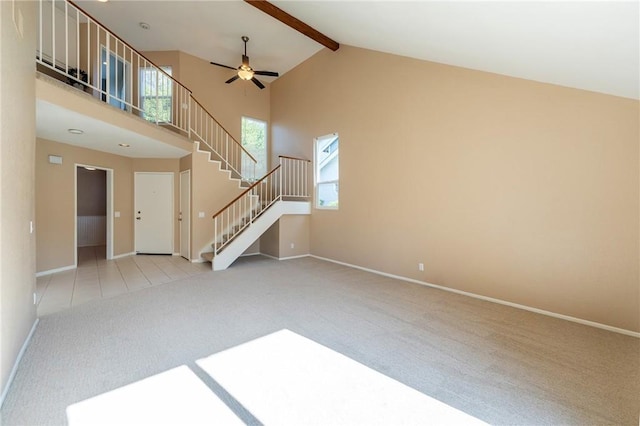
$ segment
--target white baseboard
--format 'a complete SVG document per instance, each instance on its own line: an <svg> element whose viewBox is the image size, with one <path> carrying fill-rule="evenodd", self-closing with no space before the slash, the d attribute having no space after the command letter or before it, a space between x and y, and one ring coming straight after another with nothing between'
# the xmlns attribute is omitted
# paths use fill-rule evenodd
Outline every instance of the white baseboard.
<svg viewBox="0 0 640 426"><path fill-rule="evenodd" d="M62 267L49 270L45 271L37 272L35 276L38 277L51 274L65 271L69 270L76 269L76 265L71 265L63 267Z"/></svg>
<svg viewBox="0 0 640 426"><path fill-rule="evenodd" d="M262 253L259 254L261 255L268 258L276 260L280 260L279 258L268 254Z"/></svg>
<svg viewBox="0 0 640 426"><path fill-rule="evenodd" d="M130 253L125 253L113 256L111 260L113 260L125 257L131 256L137 254L134 252L128 252Z"/></svg>
<svg viewBox="0 0 640 426"><path fill-rule="evenodd" d="M302 258L311 256L310 254L306 254L293 256L285 257L278 257L270 255L263 253L256 253L269 258L280 261L287 260Z"/></svg>
<svg viewBox="0 0 640 426"><path fill-rule="evenodd" d="M311 255L309 254L302 254L304 255L299 255L284 257L278 258L278 260L289 260L301 258L308 257Z"/></svg>
<svg viewBox="0 0 640 426"><path fill-rule="evenodd" d="M258 252L256 252L254 253L243 254L238 257L247 257L259 255L262 255L262 253Z"/></svg>
<svg viewBox="0 0 640 426"><path fill-rule="evenodd" d="M209 262L204 259L200 258L196 259L190 259L191 263L204 263Z"/></svg>
<svg viewBox="0 0 640 426"><path fill-rule="evenodd" d="M516 308L544 315L569 321L634 337L640 338L640 332L636 332L570 316L540 309L481 295L438 285L410 278L383 272L319 256L310 254L310 257L354 268L395 279L422 285L482 300L491 302Z"/></svg>
<svg viewBox="0 0 640 426"><path fill-rule="evenodd" d="M2 390L2 394L0 396L0 407L1 409L7 394L15 376L20 362L33 335L35 331L36 327L39 322L39 318L36 318L29 333L22 346L14 363L13 367L9 376L5 388Z"/></svg>

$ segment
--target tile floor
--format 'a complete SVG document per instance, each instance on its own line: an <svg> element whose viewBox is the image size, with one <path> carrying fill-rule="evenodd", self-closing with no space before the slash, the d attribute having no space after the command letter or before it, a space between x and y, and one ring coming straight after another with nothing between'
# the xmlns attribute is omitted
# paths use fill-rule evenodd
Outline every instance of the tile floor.
<svg viewBox="0 0 640 426"><path fill-rule="evenodd" d="M113 297L117 295L195 275L211 270L211 263L192 263L179 256L146 255L130 256L114 260L106 260L104 245L96 247L84 247L78 249L78 265L77 269L42 276L37 278L37 289L36 296L38 315L42 316L64 310L91 300Z"/></svg>

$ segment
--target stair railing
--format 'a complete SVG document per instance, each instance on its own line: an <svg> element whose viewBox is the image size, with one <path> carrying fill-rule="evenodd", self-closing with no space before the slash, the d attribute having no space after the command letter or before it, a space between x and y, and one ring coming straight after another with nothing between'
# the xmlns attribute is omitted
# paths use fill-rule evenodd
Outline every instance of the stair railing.
<svg viewBox="0 0 640 426"><path fill-rule="evenodd" d="M214 154L214 159L220 159L227 165L227 169L231 170L233 177L252 181L256 178L255 174L257 161L245 148L232 137L229 133L196 99L192 97L190 105L191 117L190 121L192 138L196 139L204 143L205 147L200 146Z"/></svg>
<svg viewBox="0 0 640 426"><path fill-rule="evenodd" d="M172 76L168 70L158 66L112 32L70 0L37 0L37 36L36 61L40 70L73 86L117 108L143 118L157 125L174 131L193 140L198 140L203 148L212 152L216 160L222 161L224 169L231 170L235 178L255 179L255 158L217 122L205 108L196 100L191 91Z"/></svg>
<svg viewBox="0 0 640 426"><path fill-rule="evenodd" d="M257 218L273 204L282 198L280 182L282 165L279 165L262 178L254 183L213 216L214 224L214 241L212 245L214 251L214 255L219 253L224 247L246 228L252 224Z"/></svg>
<svg viewBox="0 0 640 426"><path fill-rule="evenodd" d="M292 199L301 198L309 198L309 180L311 168L311 164L310 160L280 155L279 160L282 167L280 187L281 186L282 198Z"/></svg>
<svg viewBox="0 0 640 426"><path fill-rule="evenodd" d="M280 164L259 180L254 183L213 216L214 224L214 241L212 245L215 255L219 253L239 234L248 227L276 202L281 200L309 198L310 194L309 188L310 160L285 156L279 156Z"/></svg>

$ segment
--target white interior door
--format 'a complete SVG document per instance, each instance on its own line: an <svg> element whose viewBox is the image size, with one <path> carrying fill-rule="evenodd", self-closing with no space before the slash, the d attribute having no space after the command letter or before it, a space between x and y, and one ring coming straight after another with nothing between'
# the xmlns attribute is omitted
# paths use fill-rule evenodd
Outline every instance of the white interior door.
<svg viewBox="0 0 640 426"><path fill-rule="evenodd" d="M135 173L135 249L137 253L160 254L173 254L173 173Z"/></svg>
<svg viewBox="0 0 640 426"><path fill-rule="evenodd" d="M186 259L190 259L190 170L187 170L180 173L180 211L179 215L180 231L180 255Z"/></svg>

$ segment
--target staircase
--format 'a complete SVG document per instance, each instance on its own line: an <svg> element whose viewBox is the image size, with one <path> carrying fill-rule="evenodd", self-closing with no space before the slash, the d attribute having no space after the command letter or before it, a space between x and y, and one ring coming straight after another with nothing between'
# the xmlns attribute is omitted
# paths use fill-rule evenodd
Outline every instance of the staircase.
<svg viewBox="0 0 640 426"><path fill-rule="evenodd" d="M211 262L213 271L225 269L284 214L310 214L309 191L310 161L281 155L278 165L261 179L256 180L255 171L257 161L209 112L193 95L189 89L101 24L70 0L37 0L37 40L36 63L39 71L88 93L114 107L184 136L194 143L194 152L208 152L209 160L219 164L220 169L229 172L228 178L247 188L213 216L214 230L211 241L211 250L200 251L202 258ZM111 77L108 70L123 69L122 76ZM133 76L139 76L137 87Z"/></svg>
<svg viewBox="0 0 640 426"><path fill-rule="evenodd" d="M288 214L310 214L310 194L308 188L310 161L293 157L279 156L280 164L263 177L257 181L213 216L214 224L214 237L211 244L212 252L201 253L202 257L212 263L212 269L216 271L225 269L234 261L283 215Z"/></svg>

